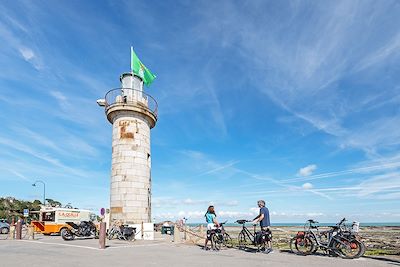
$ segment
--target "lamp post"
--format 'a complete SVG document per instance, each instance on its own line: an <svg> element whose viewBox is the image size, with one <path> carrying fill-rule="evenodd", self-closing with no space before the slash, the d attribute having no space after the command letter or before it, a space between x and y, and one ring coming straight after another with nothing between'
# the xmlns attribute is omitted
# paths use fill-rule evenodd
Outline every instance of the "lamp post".
<svg viewBox="0 0 400 267"><path fill-rule="evenodd" d="M43 185L43 205L45 205L45 198L46 200L45 195L45 183L43 181L39 180L36 180L38 181L34 181L36 182L31 185L35 187L37 183L42 183Z"/></svg>

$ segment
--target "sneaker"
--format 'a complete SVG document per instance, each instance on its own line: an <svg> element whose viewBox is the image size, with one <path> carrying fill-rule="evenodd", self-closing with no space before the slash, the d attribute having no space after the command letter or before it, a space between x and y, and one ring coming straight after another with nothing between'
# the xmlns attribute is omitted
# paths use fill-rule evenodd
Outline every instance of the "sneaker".
<svg viewBox="0 0 400 267"><path fill-rule="evenodd" d="M268 254L273 253L273 250L271 248L267 248L264 252L264 254Z"/></svg>

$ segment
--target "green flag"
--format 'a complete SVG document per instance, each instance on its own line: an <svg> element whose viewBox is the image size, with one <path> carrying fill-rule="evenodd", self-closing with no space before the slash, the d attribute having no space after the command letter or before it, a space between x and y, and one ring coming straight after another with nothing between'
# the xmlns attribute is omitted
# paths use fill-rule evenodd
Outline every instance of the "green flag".
<svg viewBox="0 0 400 267"><path fill-rule="evenodd" d="M131 68L132 72L136 74L143 79L144 85L145 83L148 87L151 84L156 77L156 75L152 74L149 69L145 66L144 65L137 56L133 49L133 47L131 47Z"/></svg>

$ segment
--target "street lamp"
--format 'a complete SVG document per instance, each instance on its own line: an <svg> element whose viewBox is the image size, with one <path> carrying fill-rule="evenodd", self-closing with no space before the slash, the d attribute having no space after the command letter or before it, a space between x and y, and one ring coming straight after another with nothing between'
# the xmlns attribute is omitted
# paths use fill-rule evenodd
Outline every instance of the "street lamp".
<svg viewBox="0 0 400 267"><path fill-rule="evenodd" d="M42 183L43 185L43 204L45 207L45 198L46 200L45 195L45 183L43 181L39 180L36 180L38 181L34 181L36 182L31 185L35 187L37 183Z"/></svg>

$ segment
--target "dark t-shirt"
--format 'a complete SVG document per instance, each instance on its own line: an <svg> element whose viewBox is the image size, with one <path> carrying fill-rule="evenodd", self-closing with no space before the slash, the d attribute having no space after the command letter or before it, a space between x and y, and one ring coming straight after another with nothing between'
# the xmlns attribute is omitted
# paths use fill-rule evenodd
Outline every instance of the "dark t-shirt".
<svg viewBox="0 0 400 267"><path fill-rule="evenodd" d="M270 226L270 219L269 212L268 208L264 207L263 207L261 208L260 209L260 215L263 214L264 214L264 218L260 221L260 226L262 227L266 227Z"/></svg>

